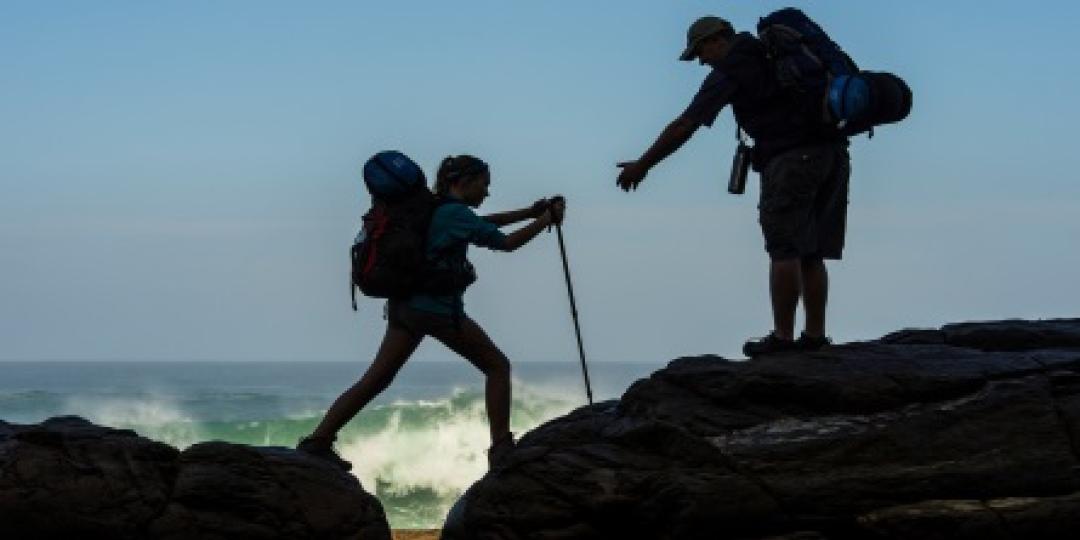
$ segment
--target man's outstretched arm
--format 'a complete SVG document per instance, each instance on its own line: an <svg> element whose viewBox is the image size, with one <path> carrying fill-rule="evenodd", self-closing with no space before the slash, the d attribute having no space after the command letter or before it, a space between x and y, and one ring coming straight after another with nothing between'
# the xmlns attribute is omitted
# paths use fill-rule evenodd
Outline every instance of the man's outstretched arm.
<svg viewBox="0 0 1080 540"><path fill-rule="evenodd" d="M714 70L705 80L687 109L675 120L668 125L649 149L636 161L617 164L622 169L616 184L625 191L635 189L643 180L651 168L680 148L696 131L702 125L711 127L721 110L730 103L737 89L735 82L721 71Z"/></svg>
<svg viewBox="0 0 1080 540"><path fill-rule="evenodd" d="M686 143L696 131L700 124L681 116L668 125L644 154L637 161L622 162L617 164L622 170L617 179L617 185L625 191L635 189L645 177L650 169L673 153Z"/></svg>

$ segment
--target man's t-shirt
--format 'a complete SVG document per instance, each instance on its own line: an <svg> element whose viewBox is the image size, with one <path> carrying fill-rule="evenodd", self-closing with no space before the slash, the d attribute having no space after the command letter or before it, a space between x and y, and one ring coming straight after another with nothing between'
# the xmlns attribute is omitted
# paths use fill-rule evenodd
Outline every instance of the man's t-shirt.
<svg viewBox="0 0 1080 540"><path fill-rule="evenodd" d="M681 116L686 119L707 127L711 127L719 114L724 107L731 103L737 89L737 83L722 71L714 69L706 78L691 103Z"/></svg>
<svg viewBox="0 0 1080 540"><path fill-rule="evenodd" d="M737 122L742 129L755 140L754 167L760 171L773 157L786 150L807 144L843 140L842 136L830 131L821 121L819 102L809 98L801 99L781 89L776 82L763 43L748 32L736 36L726 57L707 77L681 118L710 128L724 107L731 105Z"/></svg>
<svg viewBox="0 0 1080 540"><path fill-rule="evenodd" d="M426 253L429 261L433 261L438 265L467 265L467 246L471 244L495 250L506 250L506 235L501 232L496 225L476 215L472 209L460 201L443 203L433 213L427 240ZM445 296L414 295L408 304L413 308L445 315L451 315L457 310L463 309L463 290L461 294Z"/></svg>

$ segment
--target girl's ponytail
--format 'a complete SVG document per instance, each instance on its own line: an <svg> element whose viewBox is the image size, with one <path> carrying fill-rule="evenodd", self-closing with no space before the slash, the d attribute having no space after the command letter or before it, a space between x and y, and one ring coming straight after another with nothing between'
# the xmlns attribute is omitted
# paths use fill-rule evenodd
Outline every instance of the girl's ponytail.
<svg viewBox="0 0 1080 540"><path fill-rule="evenodd" d="M450 181L450 173L453 169L454 158L452 156L448 156L442 160L437 171L434 191L436 195L444 196L448 194L451 182Z"/></svg>

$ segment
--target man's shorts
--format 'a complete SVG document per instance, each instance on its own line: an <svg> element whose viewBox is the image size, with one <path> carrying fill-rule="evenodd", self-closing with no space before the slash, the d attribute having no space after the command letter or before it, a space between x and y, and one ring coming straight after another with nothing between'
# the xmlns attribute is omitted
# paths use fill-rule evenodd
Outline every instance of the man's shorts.
<svg viewBox="0 0 1080 540"><path fill-rule="evenodd" d="M808 258L840 259L844 247L850 171L850 157L845 143L833 143L796 148L778 155L768 163L761 177L761 196L759 204L759 218L765 241L765 247L772 260Z"/></svg>
<svg viewBox="0 0 1080 540"><path fill-rule="evenodd" d="M457 324L452 316L429 312L411 307L408 300L399 300L395 299L386 301L385 314L390 327L402 329L416 336L424 336L438 334L443 334L447 331L457 331L461 326ZM462 320L468 317L463 315Z"/></svg>

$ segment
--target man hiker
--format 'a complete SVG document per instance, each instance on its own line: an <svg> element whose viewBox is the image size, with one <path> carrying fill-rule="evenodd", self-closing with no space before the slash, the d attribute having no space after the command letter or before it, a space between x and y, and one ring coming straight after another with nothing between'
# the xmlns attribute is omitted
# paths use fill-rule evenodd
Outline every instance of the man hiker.
<svg viewBox="0 0 1080 540"><path fill-rule="evenodd" d="M824 330L829 277L823 259L840 259L844 243L850 162L847 137L821 120L820 103L807 103L782 90L776 81L762 41L750 33L736 33L730 23L718 17L708 16L696 20L689 28L686 47L679 59L687 62L694 59L713 68L684 112L664 129L654 143L637 160L620 163L617 185L625 191L636 190L650 169L682 146L702 126L711 127L722 109L730 104L739 127L754 139L753 168L761 174L759 220L770 259L769 285L774 327L766 337L746 342L742 350L748 357L793 350L816 350L829 343ZM805 313L805 330L794 340L795 312L801 297Z"/></svg>

